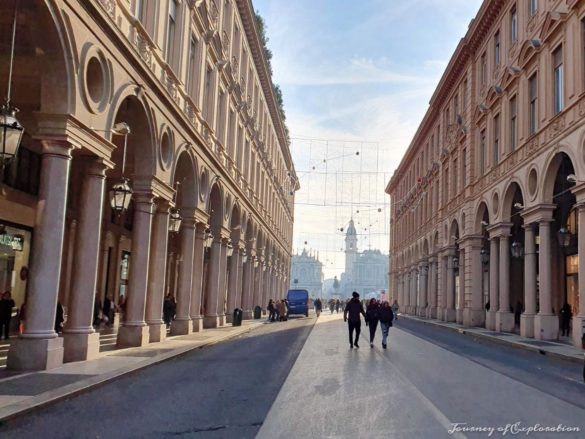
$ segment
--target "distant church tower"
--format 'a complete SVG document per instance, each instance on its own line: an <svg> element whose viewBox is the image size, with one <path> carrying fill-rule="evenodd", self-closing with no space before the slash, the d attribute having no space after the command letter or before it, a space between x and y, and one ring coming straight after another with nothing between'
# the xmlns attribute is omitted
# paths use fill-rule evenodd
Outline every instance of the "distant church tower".
<svg viewBox="0 0 585 439"><path fill-rule="evenodd" d="M345 240L345 273L352 277L353 268L358 256L357 241L357 233L355 228L353 219L351 219L349 225L347 229Z"/></svg>

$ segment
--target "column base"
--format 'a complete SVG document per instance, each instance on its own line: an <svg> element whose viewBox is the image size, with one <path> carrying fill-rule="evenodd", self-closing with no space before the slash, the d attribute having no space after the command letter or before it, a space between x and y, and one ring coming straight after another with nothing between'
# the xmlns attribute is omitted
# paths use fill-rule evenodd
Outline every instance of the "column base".
<svg viewBox="0 0 585 439"><path fill-rule="evenodd" d="M585 348L583 345L583 335L585 332L585 317L581 316L574 316L572 319L572 340L575 347L581 348Z"/></svg>
<svg viewBox="0 0 585 439"><path fill-rule="evenodd" d="M191 319L182 319L180 320L175 320L171 322L171 335L175 336L178 335L187 335L191 333L192 329L192 323Z"/></svg>
<svg viewBox="0 0 585 439"><path fill-rule="evenodd" d="M143 347L148 345L149 341L149 328L147 325L141 326L128 326L124 325L119 328L117 339L117 348L139 347Z"/></svg>
<svg viewBox="0 0 585 439"><path fill-rule="evenodd" d="M225 316L223 315L219 315L215 316L205 316L203 320L203 327L206 328L215 328L220 327L225 325Z"/></svg>
<svg viewBox="0 0 585 439"><path fill-rule="evenodd" d="M75 333L65 332L63 338L63 347L64 349L63 362L85 361L97 358L99 354L100 344L100 334L96 332L90 333Z"/></svg>
<svg viewBox="0 0 585 439"><path fill-rule="evenodd" d="M253 319L253 311L251 310L243 310L243 317L242 315L243 320L249 320Z"/></svg>
<svg viewBox="0 0 585 439"><path fill-rule="evenodd" d="M494 311L487 311L486 316L486 328L490 330L495 331L496 329L496 312Z"/></svg>
<svg viewBox="0 0 585 439"><path fill-rule="evenodd" d="M199 316L192 318L192 332L201 332L203 329L203 317Z"/></svg>
<svg viewBox="0 0 585 439"><path fill-rule="evenodd" d="M462 309L456 309L456 323L461 324L463 324L463 318L464 310Z"/></svg>
<svg viewBox="0 0 585 439"><path fill-rule="evenodd" d="M438 314L438 312L437 314L438 308L436 307L431 307L430 310L430 318L432 319L436 319Z"/></svg>
<svg viewBox="0 0 585 439"><path fill-rule="evenodd" d="M470 327L484 327L485 323L485 313L483 310L479 310L470 308L465 308L463 311L463 325Z"/></svg>
<svg viewBox="0 0 585 439"><path fill-rule="evenodd" d="M456 320L456 310L454 309L445 309L444 312L444 318L443 320L447 322L455 322Z"/></svg>
<svg viewBox="0 0 585 439"><path fill-rule="evenodd" d="M149 324L149 343L162 342L166 339L167 333L167 329L165 324L162 322L160 323L155 323Z"/></svg>
<svg viewBox="0 0 585 439"><path fill-rule="evenodd" d="M535 314L529 314L523 313L520 317L520 335L523 337L534 338L534 322Z"/></svg>
<svg viewBox="0 0 585 439"><path fill-rule="evenodd" d="M496 331L501 332L514 332L515 326L514 318L514 314L510 312L502 311L497 311L496 314Z"/></svg>
<svg viewBox="0 0 585 439"><path fill-rule="evenodd" d="M113 319L112 326L113 329L117 329L120 327L121 315L120 313L116 312L115 311Z"/></svg>
<svg viewBox="0 0 585 439"><path fill-rule="evenodd" d="M12 341L7 360L7 369L14 370L49 370L63 365L63 356L64 352L63 345L63 339L57 337L49 339L17 338Z"/></svg>
<svg viewBox="0 0 585 439"><path fill-rule="evenodd" d="M559 333L559 320L558 316L552 315L546 315L536 314L534 321L534 335L535 339L544 340L557 340Z"/></svg>

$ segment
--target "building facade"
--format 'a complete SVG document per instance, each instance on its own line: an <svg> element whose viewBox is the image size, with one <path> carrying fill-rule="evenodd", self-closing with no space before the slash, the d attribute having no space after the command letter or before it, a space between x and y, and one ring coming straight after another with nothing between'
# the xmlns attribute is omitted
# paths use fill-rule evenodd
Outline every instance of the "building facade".
<svg viewBox="0 0 585 439"><path fill-rule="evenodd" d="M304 248L300 255L294 255L292 259L291 278L290 288L299 289L306 289L309 293L309 297L314 298L323 297L323 263L319 261L318 256L311 254Z"/></svg>
<svg viewBox="0 0 585 439"><path fill-rule="evenodd" d="M585 1L543 1L485 0L459 44L431 100L429 108L400 164L386 188L392 200L390 245L393 277L391 293L406 313L459 322L469 326L483 326L496 331L518 331L524 336L544 340L559 339L560 310L567 303L572 309L572 341L580 347L585 315L585 232L585 183Z"/></svg>
<svg viewBox="0 0 585 439"><path fill-rule="evenodd" d="M383 255L379 250L366 250L359 253L358 246L358 238L357 233L353 219L351 219L346 232L345 243L345 270L341 277L340 293L342 298L350 298L353 291L356 291L364 297L368 293L387 291L388 287L388 269L389 259L387 255Z"/></svg>
<svg viewBox="0 0 585 439"><path fill-rule="evenodd" d="M0 201L0 287L11 290L19 308L26 302L24 332L13 342L8 355L8 367L18 369L44 369L94 357L99 350L99 336L92 327L94 300L108 297L124 306L124 318L118 333L118 346L139 346L165 339L166 333L162 318L163 295L175 296L178 308L171 332L180 335L224 324L236 306L243 309L245 318L268 297L284 297L289 284L294 195L299 185L290 155L286 131L271 80L251 0L94 0L32 0L20 3L16 23L16 44L11 102L21 110L17 116L25 130L18 156L5 170ZM2 14L0 84L7 84L13 14ZM132 191L130 205L120 214L109 202L115 185L127 180ZM54 332L55 310L58 302L66 308L67 318L61 338ZM6 12L14 3L5 1Z"/></svg>

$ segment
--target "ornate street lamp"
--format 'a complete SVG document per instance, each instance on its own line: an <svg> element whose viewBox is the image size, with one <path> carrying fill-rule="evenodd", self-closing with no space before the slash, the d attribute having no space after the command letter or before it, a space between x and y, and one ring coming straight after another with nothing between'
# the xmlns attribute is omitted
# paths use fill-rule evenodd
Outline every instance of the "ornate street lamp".
<svg viewBox="0 0 585 439"><path fill-rule="evenodd" d="M171 209L169 219L169 231L173 233L179 232L182 221L182 218L180 214L180 210L175 207ZM180 185L179 181L175 184L176 188L174 196L173 201L176 201L176 198Z"/></svg>
<svg viewBox="0 0 585 439"><path fill-rule="evenodd" d="M122 177L120 182L113 185L110 191L110 201L112 209L119 215L128 209L133 192L128 184L129 180L124 176L127 144L127 137L132 132L128 124L124 122L119 122L112 129L112 133L116 135L124 135L124 143L122 165Z"/></svg>
<svg viewBox="0 0 585 439"><path fill-rule="evenodd" d="M571 242L571 234L567 228L563 226L564 227L561 227L557 233L557 236L560 247L565 248L569 247Z"/></svg>
<svg viewBox="0 0 585 439"><path fill-rule="evenodd" d="M206 248L210 248L212 244L213 240L213 236L210 229L206 229L205 234L205 239L204 244Z"/></svg>
<svg viewBox="0 0 585 439"><path fill-rule="evenodd" d="M229 242L227 246L227 257L231 257L233 254L234 250L233 246L231 242Z"/></svg>
<svg viewBox="0 0 585 439"><path fill-rule="evenodd" d="M0 143L1 147L0 156L0 166L3 172L4 168L17 154L22 138L24 131L23 127L16 118L16 114L19 110L11 104L11 92L13 65L14 59L15 42L17 15L19 0L17 0L15 6L13 22L11 47L7 92L5 102L0 109Z"/></svg>
<svg viewBox="0 0 585 439"><path fill-rule="evenodd" d="M459 258L456 256L455 255L452 259L453 268L455 273L458 273L459 269Z"/></svg>
<svg viewBox="0 0 585 439"><path fill-rule="evenodd" d="M244 249L244 252L242 256L242 263L245 264L247 263L248 259L248 254Z"/></svg>
<svg viewBox="0 0 585 439"><path fill-rule="evenodd" d="M524 249L521 243L517 241L514 241L511 245L511 254L513 258L522 258L524 255Z"/></svg>
<svg viewBox="0 0 585 439"><path fill-rule="evenodd" d="M489 258L490 256L488 251L484 248L483 247L480 251L481 260L483 265L487 265L489 262Z"/></svg>

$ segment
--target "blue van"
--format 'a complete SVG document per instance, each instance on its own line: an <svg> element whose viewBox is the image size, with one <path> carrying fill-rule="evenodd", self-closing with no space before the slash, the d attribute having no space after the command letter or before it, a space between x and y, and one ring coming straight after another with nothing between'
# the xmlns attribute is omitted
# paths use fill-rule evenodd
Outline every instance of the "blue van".
<svg viewBox="0 0 585 439"><path fill-rule="evenodd" d="M309 307L308 309L309 294L307 290L301 289L288 289L287 299L289 306L289 315L298 314L302 314L308 317Z"/></svg>

